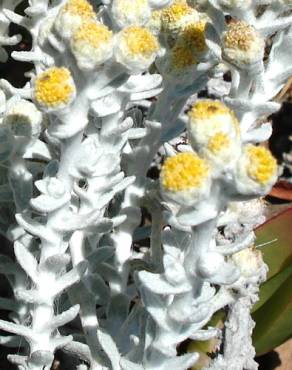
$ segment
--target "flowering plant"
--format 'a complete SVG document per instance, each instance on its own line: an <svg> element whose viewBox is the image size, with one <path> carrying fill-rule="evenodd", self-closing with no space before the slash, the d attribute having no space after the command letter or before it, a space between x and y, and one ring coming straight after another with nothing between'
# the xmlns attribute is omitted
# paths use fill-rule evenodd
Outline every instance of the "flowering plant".
<svg viewBox="0 0 292 370"><path fill-rule="evenodd" d="M267 268L254 244L254 227L262 222L263 204L260 198L269 192L278 176L277 161L261 143L271 136L271 123L262 123L262 118L278 110L280 105L272 101L292 72L290 65L292 28L291 1L277 0L254 1L116 0L91 1L83 0L29 0L23 16L18 13L19 0L1 0L0 25L1 62L8 61L5 46L18 44L20 36L9 36L9 24L13 22L28 30L32 38L31 51L13 51L11 56L18 61L33 63L25 87L16 88L6 80L0 80L1 121L0 132L1 147L0 226L2 235L14 245L15 261L2 254L0 261L0 271L7 276L14 297L0 299L0 307L10 312L8 321L0 320L0 329L12 334L1 341L10 347L21 348L21 354L11 354L8 359L22 370L50 370L57 348L67 352L75 360L77 369L112 370L184 370L196 364L198 353L179 354L176 347L187 339L202 341L216 338L222 342L222 349L205 368L212 369L257 369L250 335L254 325L249 312L258 298L259 284L265 280ZM222 330L208 324L214 313L225 307L228 313ZM159 178L148 174L155 165L160 169ZM177 138L186 133L187 139L177 144ZM223 76L229 73L232 82L225 82ZM208 94L206 99L198 98L198 92Z"/></svg>

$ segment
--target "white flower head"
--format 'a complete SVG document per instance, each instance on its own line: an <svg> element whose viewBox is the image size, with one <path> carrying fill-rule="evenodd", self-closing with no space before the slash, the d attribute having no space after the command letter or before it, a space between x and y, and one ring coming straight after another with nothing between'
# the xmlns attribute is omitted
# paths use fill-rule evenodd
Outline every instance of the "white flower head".
<svg viewBox="0 0 292 370"><path fill-rule="evenodd" d="M249 278L260 274L261 271L264 266L264 262L262 257L262 253L258 250L253 247L250 247L236 253L232 256L232 260L240 270L242 275L246 278Z"/></svg>
<svg viewBox="0 0 292 370"><path fill-rule="evenodd" d="M222 53L223 59L239 68L244 69L249 69L254 66L259 64L263 60L264 54L265 43L264 39L260 36L253 26L250 25L243 21L232 21L228 26L226 31L223 33L222 42Z"/></svg>
<svg viewBox="0 0 292 370"><path fill-rule="evenodd" d="M167 158L162 167L160 178L160 183L162 196L167 200L170 200L181 205L191 206L209 196L211 184L211 171L207 161L199 157L196 153L190 152L186 153L180 153L172 157Z"/></svg>
<svg viewBox="0 0 292 370"><path fill-rule="evenodd" d="M148 69L155 59L159 50L159 46L158 42L156 38L147 28L136 26L131 26L126 28L119 32L116 36L114 51L114 54L117 62L123 65L127 69L130 74L138 74Z"/></svg>
<svg viewBox="0 0 292 370"><path fill-rule="evenodd" d="M64 6L62 6L55 20L54 26L56 30L61 37L66 39L70 38L75 31L81 26L83 22L87 22L90 21L94 22L96 19L96 15L91 5L88 1L84 0L68 0Z"/></svg>
<svg viewBox="0 0 292 370"><path fill-rule="evenodd" d="M226 105L219 101L205 99L196 102L189 113L189 119L187 126L188 137L193 148L201 154L210 160L214 167L219 170L234 165L241 152L240 128L239 123L233 111L229 109Z"/></svg>
<svg viewBox="0 0 292 370"><path fill-rule="evenodd" d="M113 39L112 32L104 25L100 23L96 22L84 22L73 35L70 41L71 50L73 54L76 59L78 67L82 70L92 70L96 68L105 62L112 57L113 51Z"/></svg>
<svg viewBox="0 0 292 370"><path fill-rule="evenodd" d="M243 153L238 162L235 175L235 181L236 187L239 193L249 195L264 195L268 193L276 181L277 180L278 172L276 159L272 155L269 150L262 146L257 146L250 144L245 146Z"/></svg>
<svg viewBox="0 0 292 370"><path fill-rule="evenodd" d="M34 98L36 103L42 110L47 111L54 111L58 110L63 109L69 105L74 99L76 94L76 90L75 85L70 72L67 68L63 67L51 67L40 74L36 76L34 83Z"/></svg>
<svg viewBox="0 0 292 370"><path fill-rule="evenodd" d="M6 109L3 121L3 124L7 126L13 133L16 137L17 136L38 137L41 131L42 114L36 107L33 103L23 99L17 98L11 98L7 103Z"/></svg>
<svg viewBox="0 0 292 370"><path fill-rule="evenodd" d="M114 20L118 27L123 28L133 25L137 25L141 26L145 25L151 16L151 9L148 4L148 0L113 0L111 7L111 14Z"/></svg>
<svg viewBox="0 0 292 370"><path fill-rule="evenodd" d="M179 34L184 28L188 25L199 21L199 13L194 9L187 4L185 0L175 0L172 5L163 9L161 15L161 25L162 31L166 33L166 34L175 35Z"/></svg>

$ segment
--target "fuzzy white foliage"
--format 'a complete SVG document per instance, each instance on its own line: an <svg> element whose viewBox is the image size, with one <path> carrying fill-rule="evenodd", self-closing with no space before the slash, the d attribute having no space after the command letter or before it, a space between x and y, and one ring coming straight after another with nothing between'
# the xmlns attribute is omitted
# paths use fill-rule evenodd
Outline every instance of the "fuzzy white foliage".
<svg viewBox="0 0 292 370"><path fill-rule="evenodd" d="M26 28L32 36L32 49L28 52L12 52L13 59L35 64L28 83L22 88L15 88L8 81L0 80L0 175L1 233L14 244L15 262L4 255L0 255L0 273L5 274L14 294L14 299L0 299L0 308L10 311L10 321L0 320L0 328L14 335L0 338L0 344L21 349L21 355L10 355L9 359L21 370L47 370L51 368L55 351L60 348L80 360L75 369L112 370L186 370L198 360L198 353L177 356L177 346L186 339L203 340L223 337L221 330L210 327L203 329L216 312L227 305L228 309L223 351L208 365L210 370L239 369L256 369L251 338L253 324L249 311L257 298L259 284L265 279L266 267L258 253L250 248L254 241L253 228L263 220L261 200L251 201L267 192L275 179L275 172L266 186L257 186L242 163L242 154L249 144L267 140L271 133L270 123L256 125L257 120L278 110L279 104L271 101L291 74L292 28L291 4L287 1L189 1L189 13L158 31L159 50L150 37L124 46L119 37L124 28L145 26L154 10L164 10L174 2L170 0L138 1L142 8L132 6L135 1L107 0L92 2L94 9L86 0L30 0L23 17L14 10L20 1L2 0L0 4L0 61L5 62L8 56L3 46L18 44L20 36L8 36L9 23L13 22ZM198 135L189 126L185 110L187 102L206 86L211 94L215 95L235 112L240 124L237 133L233 133L235 155L228 166L209 155L206 142L183 146L181 152L197 151L208 158L211 170L203 200L193 198L187 205L175 192L168 198L157 180L145 176L161 146L168 157L176 156L176 150L167 143L178 137L187 126L192 135ZM225 59L222 38L227 28L225 14L251 24L263 40L273 34L273 42L266 64L260 59L253 65ZM81 68L70 39L81 23L94 20L105 24L113 33L114 42L107 44L106 57L89 64L91 68ZM175 69L171 58L177 40L185 25L207 19L205 31L206 50L195 63ZM60 81L37 91L39 75L53 66L69 68L72 84L65 88ZM94 46L94 34L81 40L83 59ZM146 207L152 218L151 226L141 225L142 207ZM222 81L224 71L231 71L231 84ZM144 238L150 238L150 248L142 246ZM223 236L217 233L217 226L225 227ZM258 16L257 7L264 4L263 12ZM132 247L140 241L138 250ZM241 170L240 180L236 168Z"/></svg>

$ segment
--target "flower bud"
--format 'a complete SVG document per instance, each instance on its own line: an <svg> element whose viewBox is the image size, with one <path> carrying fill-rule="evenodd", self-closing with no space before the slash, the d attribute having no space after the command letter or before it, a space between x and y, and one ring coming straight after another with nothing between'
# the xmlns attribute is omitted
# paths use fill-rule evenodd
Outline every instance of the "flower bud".
<svg viewBox="0 0 292 370"><path fill-rule="evenodd" d="M76 92L75 85L70 72L67 68L63 67L53 67L48 69L36 77L34 84L34 97L36 102L43 110L50 111L59 110L64 108L70 104L75 97Z"/></svg>
<svg viewBox="0 0 292 370"><path fill-rule="evenodd" d="M256 65L263 60L264 55L265 41L257 32L252 26L243 21L233 21L228 25L227 30L223 33L222 46L222 55L225 60L241 69L247 69L252 66Z"/></svg>
<svg viewBox="0 0 292 370"><path fill-rule="evenodd" d="M117 36L115 46L114 52L116 60L121 64L127 69L129 73L133 74L137 74L147 70L154 61L156 57L159 50L159 45L157 40L147 28L136 26L132 26L122 30Z"/></svg>
<svg viewBox="0 0 292 370"><path fill-rule="evenodd" d="M167 158L164 164L163 164L160 176L160 181L162 196L168 200L170 200L182 205L190 206L205 198L209 195L211 183L211 172L207 162L196 154L192 152L188 153L180 153L172 157Z"/></svg>
<svg viewBox="0 0 292 370"><path fill-rule="evenodd" d="M54 25L56 30L62 38L69 39L76 30L80 27L83 22L94 22L96 19L96 15L91 5L88 1L84 0L70 0L63 6L62 6L55 20L55 24Z"/></svg>
<svg viewBox="0 0 292 370"><path fill-rule="evenodd" d="M190 23L198 22L199 18L198 12L194 9L187 5L186 1L182 0L176 0L172 5L162 10L161 19L162 31L168 34L173 34L173 35L177 34Z"/></svg>
<svg viewBox="0 0 292 370"><path fill-rule="evenodd" d="M42 115L40 111L36 108L34 104L30 102L23 99L11 99L7 104L6 111L4 115L3 124L7 126L12 131L14 135L18 136L37 137L39 136L41 129Z"/></svg>
<svg viewBox="0 0 292 370"><path fill-rule="evenodd" d="M94 69L106 61L112 56L113 52L113 39L112 32L104 25L100 23L94 22L88 22L81 25L78 30L74 33L70 43L71 50L76 59L78 66L81 70L92 70Z"/></svg>
<svg viewBox="0 0 292 370"><path fill-rule="evenodd" d="M238 163L235 177L236 187L240 194L255 195L253 194L264 195L269 192L269 191L276 181L278 172L276 159L274 158L269 150L262 146L256 146L251 144L245 145L244 151Z"/></svg>
<svg viewBox="0 0 292 370"><path fill-rule="evenodd" d="M151 16L151 9L148 4L148 0L135 0L137 1L129 0L113 0L111 8L112 16L115 22L120 28L124 28L133 25L141 25L139 26L145 25Z"/></svg>
<svg viewBox="0 0 292 370"><path fill-rule="evenodd" d="M248 278L259 274L260 271L264 264L264 263L261 252L253 247L250 247L236 253L231 257L233 261L240 270L242 275L246 278Z"/></svg>

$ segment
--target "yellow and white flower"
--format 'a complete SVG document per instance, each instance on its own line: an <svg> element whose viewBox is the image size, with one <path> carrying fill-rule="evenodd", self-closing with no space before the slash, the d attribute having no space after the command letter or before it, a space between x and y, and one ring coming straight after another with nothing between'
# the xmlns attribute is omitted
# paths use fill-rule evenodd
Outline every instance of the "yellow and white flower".
<svg viewBox="0 0 292 370"><path fill-rule="evenodd" d="M66 39L70 38L75 31L81 26L83 22L94 22L96 19L96 15L91 4L86 0L70 0L63 6L62 6L55 20L54 26L56 30L61 37Z"/></svg>
<svg viewBox="0 0 292 370"><path fill-rule="evenodd" d="M241 152L240 128L239 123L233 111L229 109L226 105L219 101L207 100L200 100L196 102L189 113L189 119L187 125L188 138L194 150L198 151L202 156L206 157L217 171L232 167L234 166Z"/></svg>
<svg viewBox="0 0 292 370"><path fill-rule="evenodd" d="M162 167L160 178L160 183L162 195L166 200L170 200L181 205L190 206L207 197L210 193L211 179L211 170L206 160L199 157L196 153L189 152L187 153L180 153L172 157L167 158Z"/></svg>
<svg viewBox="0 0 292 370"><path fill-rule="evenodd" d="M100 23L96 22L86 22L81 25L75 33L74 33L70 42L71 50L73 54L76 59L78 67L82 70L92 70L96 68L105 62L112 57L113 53L113 36L111 31L104 25Z"/></svg>
<svg viewBox="0 0 292 370"><path fill-rule="evenodd" d="M14 135L19 136L38 137L41 131L42 113L38 110L34 104L26 100L22 99L11 99L7 104L6 110L4 115L3 124L7 126L12 131Z"/></svg>
<svg viewBox="0 0 292 370"><path fill-rule="evenodd" d="M199 21L199 13L194 9L189 6L188 5L185 0L175 0L172 5L162 10L161 17L161 25L162 31L166 33L166 34L175 35L179 34L184 28L188 25Z"/></svg>
<svg viewBox="0 0 292 370"><path fill-rule="evenodd" d="M223 33L222 42L222 53L223 59L232 64L240 68L245 69L249 68L257 64L263 60L264 54L265 43L264 39L260 36L253 26L250 25L243 21L232 21L228 26L226 31Z"/></svg>
<svg viewBox="0 0 292 370"><path fill-rule="evenodd" d="M156 57L159 50L159 45L157 40L155 36L146 28L138 26L131 26L120 31L115 40L114 54L117 62L123 65L127 69L129 73L133 74L137 74L147 70L154 61Z"/></svg>
<svg viewBox="0 0 292 370"><path fill-rule="evenodd" d="M151 16L151 9L148 4L148 0L113 0L111 7L111 14L115 22L120 28L124 28L133 25L137 25L141 26L145 25Z"/></svg>
<svg viewBox="0 0 292 370"><path fill-rule="evenodd" d="M248 143L245 147L236 169L235 181L237 189L241 194L251 195L255 194L264 195L269 192L274 183L276 182L278 173L277 162L269 150L262 146L256 146Z"/></svg>
<svg viewBox="0 0 292 370"><path fill-rule="evenodd" d="M70 72L67 68L63 67L53 67L46 70L35 78L34 85L34 98L37 105L41 108L46 111L53 111L62 109L68 106L74 99L76 94L76 90L75 85Z"/></svg>

